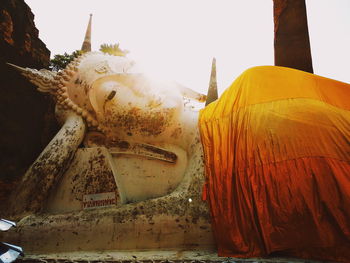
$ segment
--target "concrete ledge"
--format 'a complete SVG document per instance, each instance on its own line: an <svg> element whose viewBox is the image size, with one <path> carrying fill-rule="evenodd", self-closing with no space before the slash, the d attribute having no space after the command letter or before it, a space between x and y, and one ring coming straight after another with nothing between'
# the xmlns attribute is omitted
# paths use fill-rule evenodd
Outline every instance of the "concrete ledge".
<svg viewBox="0 0 350 263"><path fill-rule="evenodd" d="M34 255L28 254L18 262L30 263L28 262L45 262L49 263L54 262L94 262L141 263L139 262L156 263L196 263L213 262L217 263L221 262L230 263L248 262L255 263L265 263L263 262L276 263L288 262L295 263L321 263L318 261L305 260L288 258L256 258L242 259L236 258L218 257L216 251L193 250L191 251L167 250L139 250L135 251L117 251L91 252L93 251L85 252L83 251L67 253L47 254Z"/></svg>

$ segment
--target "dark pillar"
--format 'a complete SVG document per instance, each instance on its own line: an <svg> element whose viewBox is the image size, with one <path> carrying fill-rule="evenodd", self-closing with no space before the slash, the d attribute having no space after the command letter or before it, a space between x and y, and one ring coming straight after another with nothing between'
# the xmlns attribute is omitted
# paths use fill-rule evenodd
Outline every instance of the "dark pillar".
<svg viewBox="0 0 350 263"><path fill-rule="evenodd" d="M305 0L273 0L274 4L274 40L275 62L275 66L283 66L297 69L313 73L313 69L309 37L307 19Z"/></svg>
<svg viewBox="0 0 350 263"><path fill-rule="evenodd" d="M22 0L0 0L0 136L0 212L4 211L3 207L10 194L31 163L35 160L42 150L48 143L57 131L57 126L54 114L54 102L49 96L38 92L34 86L17 72L10 68L6 63L7 62L22 66L40 69L49 66L50 52L45 45L39 38L39 33L34 23L34 16L27 4Z"/></svg>

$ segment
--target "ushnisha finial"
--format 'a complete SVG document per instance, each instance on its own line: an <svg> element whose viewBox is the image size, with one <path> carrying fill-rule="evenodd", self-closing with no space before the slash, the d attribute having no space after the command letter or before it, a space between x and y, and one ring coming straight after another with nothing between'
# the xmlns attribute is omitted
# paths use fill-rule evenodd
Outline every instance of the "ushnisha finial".
<svg viewBox="0 0 350 263"><path fill-rule="evenodd" d="M37 86L39 91L44 92L48 92L53 93L55 88L56 84L55 78L57 74L54 72L44 69L38 70L29 68L25 68L9 63L5 63L8 65L18 71L26 78L32 83L36 85Z"/></svg>

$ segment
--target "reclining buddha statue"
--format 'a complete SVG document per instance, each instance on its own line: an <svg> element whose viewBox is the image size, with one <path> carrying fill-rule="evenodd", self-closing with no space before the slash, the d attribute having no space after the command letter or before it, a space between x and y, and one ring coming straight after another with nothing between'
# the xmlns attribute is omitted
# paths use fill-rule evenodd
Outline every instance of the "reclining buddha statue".
<svg viewBox="0 0 350 263"><path fill-rule="evenodd" d="M38 91L50 93L56 101L56 116L63 127L28 170L18 188L14 191L12 201L9 208L14 218L24 218L18 223L21 227L17 237L27 251L52 252L82 250L140 249L165 248L192 249L201 246L213 248L212 236L209 220L209 211L206 204L201 201L201 195L204 176L203 156L197 125L199 113L186 103L189 98L203 103L207 97L174 82L158 82L139 71L135 62L126 57L109 55L97 52L88 52L75 59L63 70L57 73L46 70L36 70L12 65L24 76L38 87ZM37 242L28 242L34 238Z"/></svg>
<svg viewBox="0 0 350 263"><path fill-rule="evenodd" d="M349 262L350 232L350 114L350 85L290 68L269 66L250 68L238 77L219 99L198 112L187 106L183 98L205 101L205 96L175 83L155 81L138 71L135 63L127 58L97 53L85 53L57 74L46 70L36 70L14 66L43 92L49 92L56 100L56 114L62 125L61 129L29 169L13 195L10 210L14 218L21 218L17 231L10 233L8 237L31 253L46 253L74 251L135 250L217 250L221 257L250 257L283 256ZM208 200L209 207L201 199Z"/></svg>

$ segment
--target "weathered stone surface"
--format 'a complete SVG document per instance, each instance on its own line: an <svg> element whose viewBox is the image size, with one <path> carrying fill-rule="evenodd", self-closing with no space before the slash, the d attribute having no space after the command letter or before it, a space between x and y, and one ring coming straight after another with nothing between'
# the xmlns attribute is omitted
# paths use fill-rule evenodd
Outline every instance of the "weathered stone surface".
<svg viewBox="0 0 350 263"><path fill-rule="evenodd" d="M112 153L113 161L115 165L116 183L117 183L121 198L121 203L125 204L165 196L175 190L182 181L188 165L188 161L187 152L183 149L175 145L167 144L161 144L162 148L168 150L177 157L176 163L172 163L133 155L115 154Z"/></svg>
<svg viewBox="0 0 350 263"><path fill-rule="evenodd" d="M120 204L120 199L118 190L112 170L113 168L111 162L113 162L111 155L105 147L95 147L91 148L81 148L77 150L69 167L57 185L50 194L46 205L45 212L60 213L76 211L80 211L84 209L84 196L89 195L105 193L115 193L116 204Z"/></svg>
<svg viewBox="0 0 350 263"><path fill-rule="evenodd" d="M151 250L147 251L141 250L134 250L130 251L109 251L104 253L92 252L85 252L57 253L36 255L26 254L25 258L17 260L16 262L25 263L41 263L44 261L48 263L61 263L72 262L87 263L91 262L110 263L151 263L222 263L288 263L320 263L322 262L290 258L280 258L276 257L270 258L247 258L249 259L235 258L219 257L216 251L208 250L180 250L182 251L174 250Z"/></svg>
<svg viewBox="0 0 350 263"><path fill-rule="evenodd" d="M68 112L65 117L65 122L63 126L57 134L51 141L37 159L30 167L13 192L11 196L10 205L8 209L10 215L14 215L18 218L21 218L26 215L37 212L42 212L47 199L51 191L57 183L69 165L78 147L84 138L85 130L85 124L80 116L73 113Z"/></svg>
<svg viewBox="0 0 350 263"><path fill-rule="evenodd" d="M283 66L297 69L313 73L311 52L308 29L306 9L305 0L273 0L274 4L274 28L275 66Z"/></svg>
<svg viewBox="0 0 350 263"><path fill-rule="evenodd" d="M205 249L213 250L215 246L211 230L208 206L201 198L202 188L204 180L204 169L202 148L199 142L199 134L197 133L193 142L190 146L188 167L181 183L172 193L162 197L126 205L79 211L74 211L61 214L46 213L27 216L20 221L17 228L5 233L3 240L25 247L27 253L54 253L74 251L136 250L141 249L176 249L180 250Z"/></svg>
<svg viewBox="0 0 350 263"><path fill-rule="evenodd" d="M49 97L39 93L35 90L34 86L27 81L16 72L10 68L4 63L9 62L19 65L39 68L48 67L50 52L46 47L44 43L38 38L38 31L35 27L33 20L34 16L29 8L23 0L0 0L0 131L1 135L0 140L0 168L1 172L0 177L0 185L7 187L2 187L0 193L0 211L15 184L57 131L57 126L53 112L53 102Z"/></svg>
<svg viewBox="0 0 350 263"><path fill-rule="evenodd" d="M7 59L14 62L19 61L31 66L40 68L43 67L47 67L49 63L50 52L39 38L39 32L34 23L34 16L27 4L22 0L2 0L0 3L0 54L2 59Z"/></svg>

